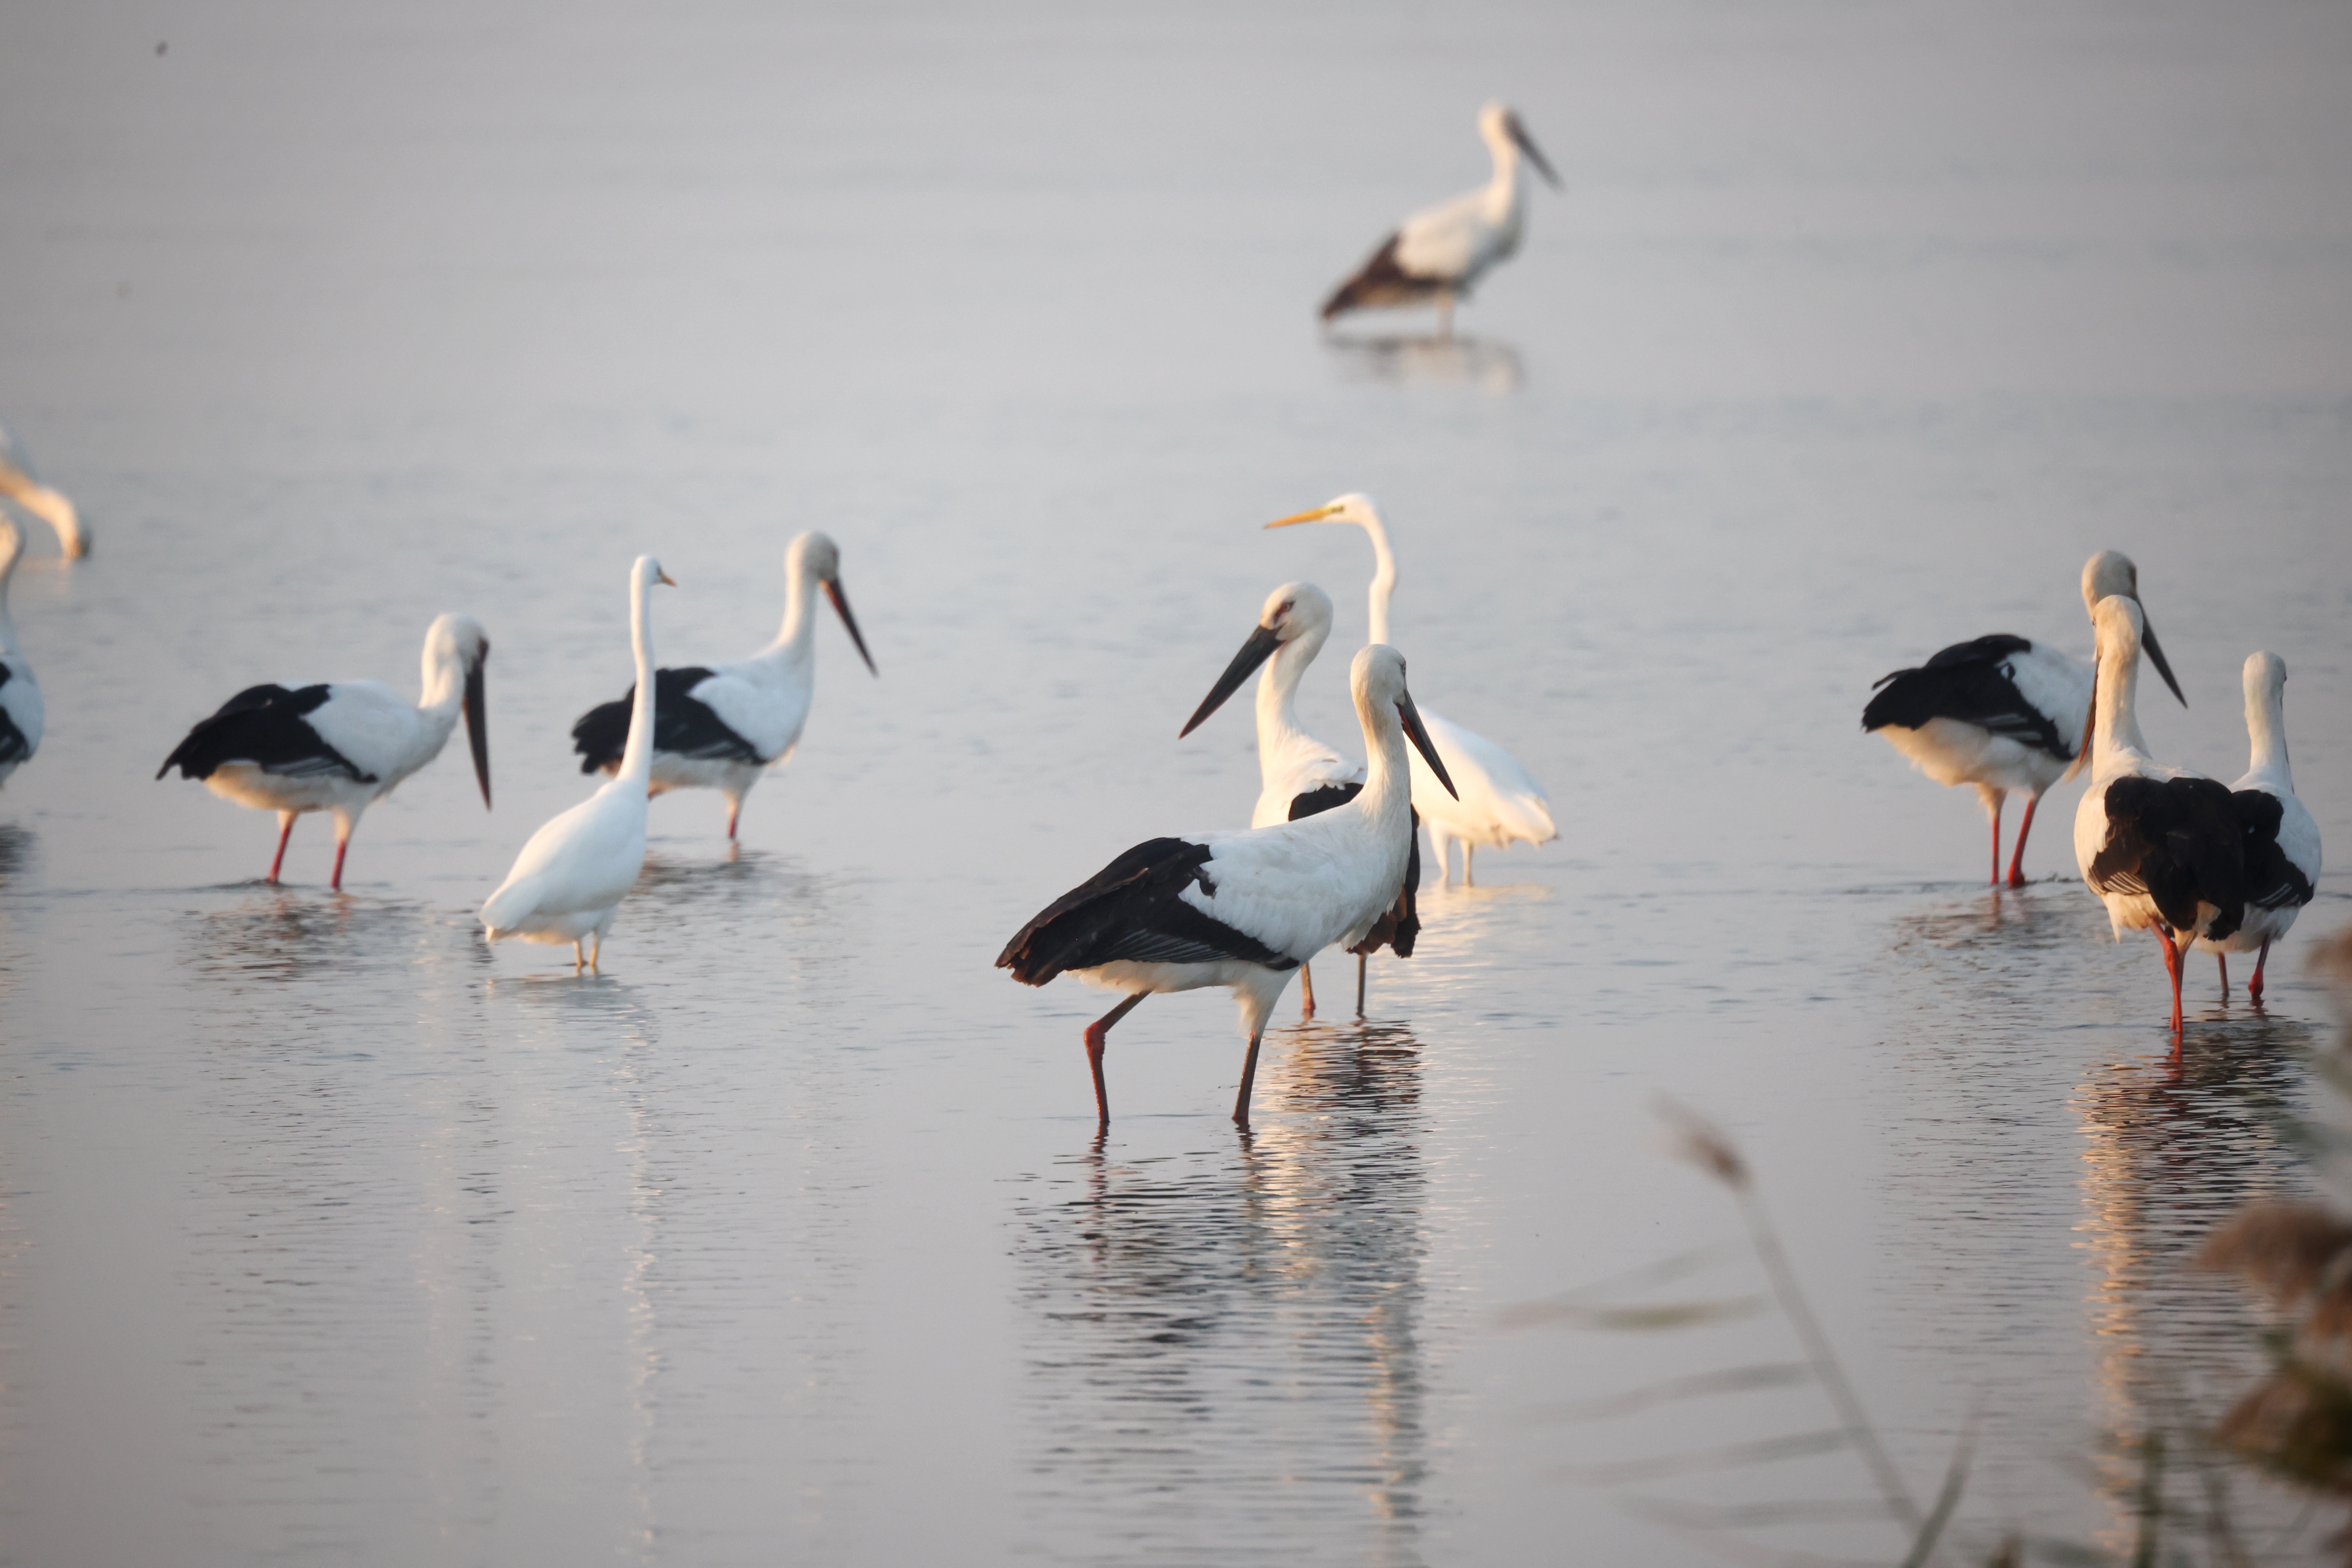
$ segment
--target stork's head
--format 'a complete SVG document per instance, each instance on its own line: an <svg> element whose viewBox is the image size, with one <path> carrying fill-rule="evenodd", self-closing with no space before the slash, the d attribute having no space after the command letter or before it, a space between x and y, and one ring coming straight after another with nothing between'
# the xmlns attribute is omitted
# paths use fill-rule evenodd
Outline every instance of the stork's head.
<svg viewBox="0 0 2352 1568"><path fill-rule="evenodd" d="M442 681L461 687L461 706L476 774L487 808L492 804L487 729L485 666L490 644L481 625L470 616L445 612L428 627L424 652L424 679L428 704L437 699Z"/></svg>
<svg viewBox="0 0 2352 1568"><path fill-rule="evenodd" d="M1312 640L1306 657L1311 658L1331 628L1332 606L1328 595L1312 583L1291 583L1274 590L1265 600L1257 626L1179 734L1181 739L1202 723L1262 665L1283 646L1304 638Z"/></svg>
<svg viewBox="0 0 2352 1568"><path fill-rule="evenodd" d="M824 532L810 530L795 537L788 547L786 560L787 576L796 581L814 581L820 584L852 639L861 658L872 674L878 675L846 599L840 575L839 550L835 542Z"/></svg>
<svg viewBox="0 0 2352 1568"><path fill-rule="evenodd" d="M1450 795L1458 796L1411 696L1406 682L1406 662L1402 653L1384 644L1371 644L1360 650L1351 664L1350 687L1362 721L1376 733L1385 726L1391 714Z"/></svg>
<svg viewBox="0 0 2352 1568"><path fill-rule="evenodd" d="M2110 596L2129 598L2141 611L2141 641L2153 667L2185 708L2187 700L2154 633L2138 592L2136 563L2121 552L2105 549L2090 557L2084 569L2082 582L2084 600L2095 623L2097 605Z"/></svg>
<svg viewBox="0 0 2352 1568"><path fill-rule="evenodd" d="M1499 100L1491 100L1482 108L1479 117L1481 135L1500 158L1512 150L1524 153L1549 184L1556 189L1561 188L1561 182L1545 157L1537 147L1516 112Z"/></svg>

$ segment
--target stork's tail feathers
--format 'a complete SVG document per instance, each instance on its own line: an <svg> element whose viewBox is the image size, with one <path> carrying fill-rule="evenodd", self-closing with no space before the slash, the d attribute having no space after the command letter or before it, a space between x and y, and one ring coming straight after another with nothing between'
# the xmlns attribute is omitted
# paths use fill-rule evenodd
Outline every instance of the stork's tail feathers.
<svg viewBox="0 0 2352 1568"><path fill-rule="evenodd" d="M1328 321L1345 312L1357 310L1413 304L1444 291L1444 285L1435 280L1417 277L1404 270L1396 258L1401 237L1392 235L1357 273L1341 284L1321 306L1320 318Z"/></svg>

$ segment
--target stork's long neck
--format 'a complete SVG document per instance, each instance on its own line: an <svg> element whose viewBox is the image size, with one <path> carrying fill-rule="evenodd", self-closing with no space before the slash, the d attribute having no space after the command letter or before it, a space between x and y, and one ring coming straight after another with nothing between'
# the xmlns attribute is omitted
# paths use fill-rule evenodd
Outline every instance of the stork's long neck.
<svg viewBox="0 0 2352 1568"><path fill-rule="evenodd" d="M786 606L783 619L774 641L755 658L758 663L777 667L806 662L812 652L815 617L813 612L814 576L803 568L796 552L789 562Z"/></svg>
<svg viewBox="0 0 2352 1568"><path fill-rule="evenodd" d="M2099 651L2093 758L2095 776L2116 771L2115 765L2128 756L2145 762L2149 754L2137 719L2136 703L2139 660L2139 645L2135 638L2124 651L2103 647Z"/></svg>
<svg viewBox="0 0 2352 1568"><path fill-rule="evenodd" d="M1398 576L1394 556L1382 522L1375 514L1361 523L1371 541L1376 559L1376 569L1369 589L1369 645L1389 644L1389 606Z"/></svg>
<svg viewBox="0 0 2352 1568"><path fill-rule="evenodd" d="M1262 782L1271 782L1277 762L1296 747L1310 746L1320 752L1321 746L1304 731L1295 712L1295 696L1303 676L1329 636L1327 626L1281 645L1260 676L1255 693L1255 715Z"/></svg>
<svg viewBox="0 0 2352 1568"><path fill-rule="evenodd" d="M1411 776L1402 721L1394 706L1366 697L1358 699L1359 718L1364 732L1367 753L1367 774L1364 787L1352 804L1383 830L1400 834L1409 831L1411 817Z"/></svg>
<svg viewBox="0 0 2352 1568"><path fill-rule="evenodd" d="M22 551L21 536L11 522L0 521L0 652L14 654L20 652L8 605L8 590Z"/></svg>
<svg viewBox="0 0 2352 1568"><path fill-rule="evenodd" d="M1507 136L1491 139L1488 143L1494 164L1493 172L1485 194L1486 215L1493 221L1500 223L1517 204L1520 195L1520 153Z"/></svg>
<svg viewBox="0 0 2352 1568"><path fill-rule="evenodd" d="M636 679L627 737L616 780L645 788L649 784L656 712L656 673L648 620L652 582L642 577L635 581L631 614L631 628Z"/></svg>
<svg viewBox="0 0 2352 1568"><path fill-rule="evenodd" d="M2251 773L2269 777L2292 791L2288 750L2284 731L2283 702L2280 694L2266 678L2259 681L2249 679L2246 691L2246 718L2251 744ZM0 602L0 617L5 617L5 602Z"/></svg>

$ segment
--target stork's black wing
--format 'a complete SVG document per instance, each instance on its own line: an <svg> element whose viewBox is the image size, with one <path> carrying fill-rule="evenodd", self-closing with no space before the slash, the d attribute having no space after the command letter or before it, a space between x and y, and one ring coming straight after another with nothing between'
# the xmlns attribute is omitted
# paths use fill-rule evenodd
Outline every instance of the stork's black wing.
<svg viewBox="0 0 2352 1568"><path fill-rule="evenodd" d="M1173 837L1147 840L1122 854L1089 880L1057 900L1025 925L1006 945L995 963L1025 984L1044 985L1066 970L1089 968L1117 961L1188 963L1243 960L1280 971L1297 966L1297 961L1200 910L1178 896L1183 886L1196 883L1210 896L1216 890L1207 868L1213 847Z"/></svg>
<svg viewBox="0 0 2352 1568"><path fill-rule="evenodd" d="M2315 890L2310 880L2287 857L2277 840L2284 813L2283 802L2264 790L2233 791L2230 802L2241 826L2247 903L2267 910L2297 909L2312 901Z"/></svg>
<svg viewBox="0 0 2352 1568"><path fill-rule="evenodd" d="M2108 822L2107 839L2092 861L2088 879L2095 890L2147 894L2164 921L2177 931L2193 930L2200 902L2213 904L2219 911L2203 935L2217 941L2234 933L2242 922L2247 893L2242 825L2227 786L2201 778L2153 779L2126 774L2107 784L2104 801Z"/></svg>
<svg viewBox="0 0 2352 1568"><path fill-rule="evenodd" d="M1998 633L1939 650L1925 666L1895 671L1874 683L1875 694L1865 708L1862 724L1866 732L1887 727L1918 729L1937 717L1963 721L2071 761L2073 756L2053 717L2037 709L2020 693L2003 662L2012 655L2031 650L2031 640Z"/></svg>
<svg viewBox="0 0 2352 1568"><path fill-rule="evenodd" d="M1387 945L1401 957L1411 957L1420 927L1415 903L1420 874L1418 816L1416 810L1411 814L1412 832L1406 877L1396 903L1375 923L1363 941L1348 951L1365 955ZM1364 787L1360 783L1330 784L1293 797L1287 817L1293 821L1325 812L1355 798Z"/></svg>
<svg viewBox="0 0 2352 1568"><path fill-rule="evenodd" d="M684 667L656 670L655 742L656 751L699 760L740 761L757 764L765 763L751 743L724 723L711 709L690 695L694 689L714 673L705 667ZM572 733L583 774L618 766L625 750L635 692L634 683L622 699L593 707L575 722Z"/></svg>
<svg viewBox="0 0 2352 1568"><path fill-rule="evenodd" d="M320 736L304 717L329 701L332 687L324 683L291 689L274 684L256 685L237 693L211 716L198 722L158 770L158 780L177 764L186 779L207 779L223 764L247 762L268 773L294 777L341 773L361 784L377 783Z"/></svg>
<svg viewBox="0 0 2352 1568"><path fill-rule="evenodd" d="M1341 284L1321 307L1320 315L1326 321L1352 310L1413 304L1447 290L1450 280L1412 274L1397 260L1402 234L1392 234L1353 276Z"/></svg>

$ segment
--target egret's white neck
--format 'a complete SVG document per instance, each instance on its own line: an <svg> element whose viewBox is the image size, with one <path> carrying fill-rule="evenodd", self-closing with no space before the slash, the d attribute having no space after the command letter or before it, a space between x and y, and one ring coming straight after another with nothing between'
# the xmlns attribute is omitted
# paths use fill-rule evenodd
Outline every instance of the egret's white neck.
<svg viewBox="0 0 2352 1568"><path fill-rule="evenodd" d="M2149 754L2137 719L2136 705L2140 650L2136 639L2129 644L2126 655L2104 647L2099 651L2095 707L2096 716L2092 754L2095 778L2126 770L2121 765L2127 758L2146 762Z"/></svg>
<svg viewBox="0 0 2352 1568"><path fill-rule="evenodd" d="M1398 575L1395 559L1383 524L1376 513L1368 515L1360 524L1370 538L1376 560L1376 569L1369 588L1369 645L1389 644L1389 607Z"/></svg>
<svg viewBox="0 0 2352 1568"><path fill-rule="evenodd" d="M2292 790L2288 751L2284 731L2283 695L2269 679L2249 677L2246 683L2246 718L2251 744L2251 773L2264 775ZM5 602L0 602L0 616L5 616Z"/></svg>
<svg viewBox="0 0 2352 1568"><path fill-rule="evenodd" d="M649 784L656 712L656 674L649 624L652 581L642 574L635 580L631 614L631 629L636 677L629 726L624 753L615 777L618 782L632 784L642 792Z"/></svg>
<svg viewBox="0 0 2352 1568"><path fill-rule="evenodd" d="M1295 711L1295 696L1304 674L1328 639L1329 629L1326 625L1280 646L1260 676L1255 693L1255 716L1262 776L1275 765L1276 761L1295 745L1305 743L1321 747L1304 732Z"/></svg>

